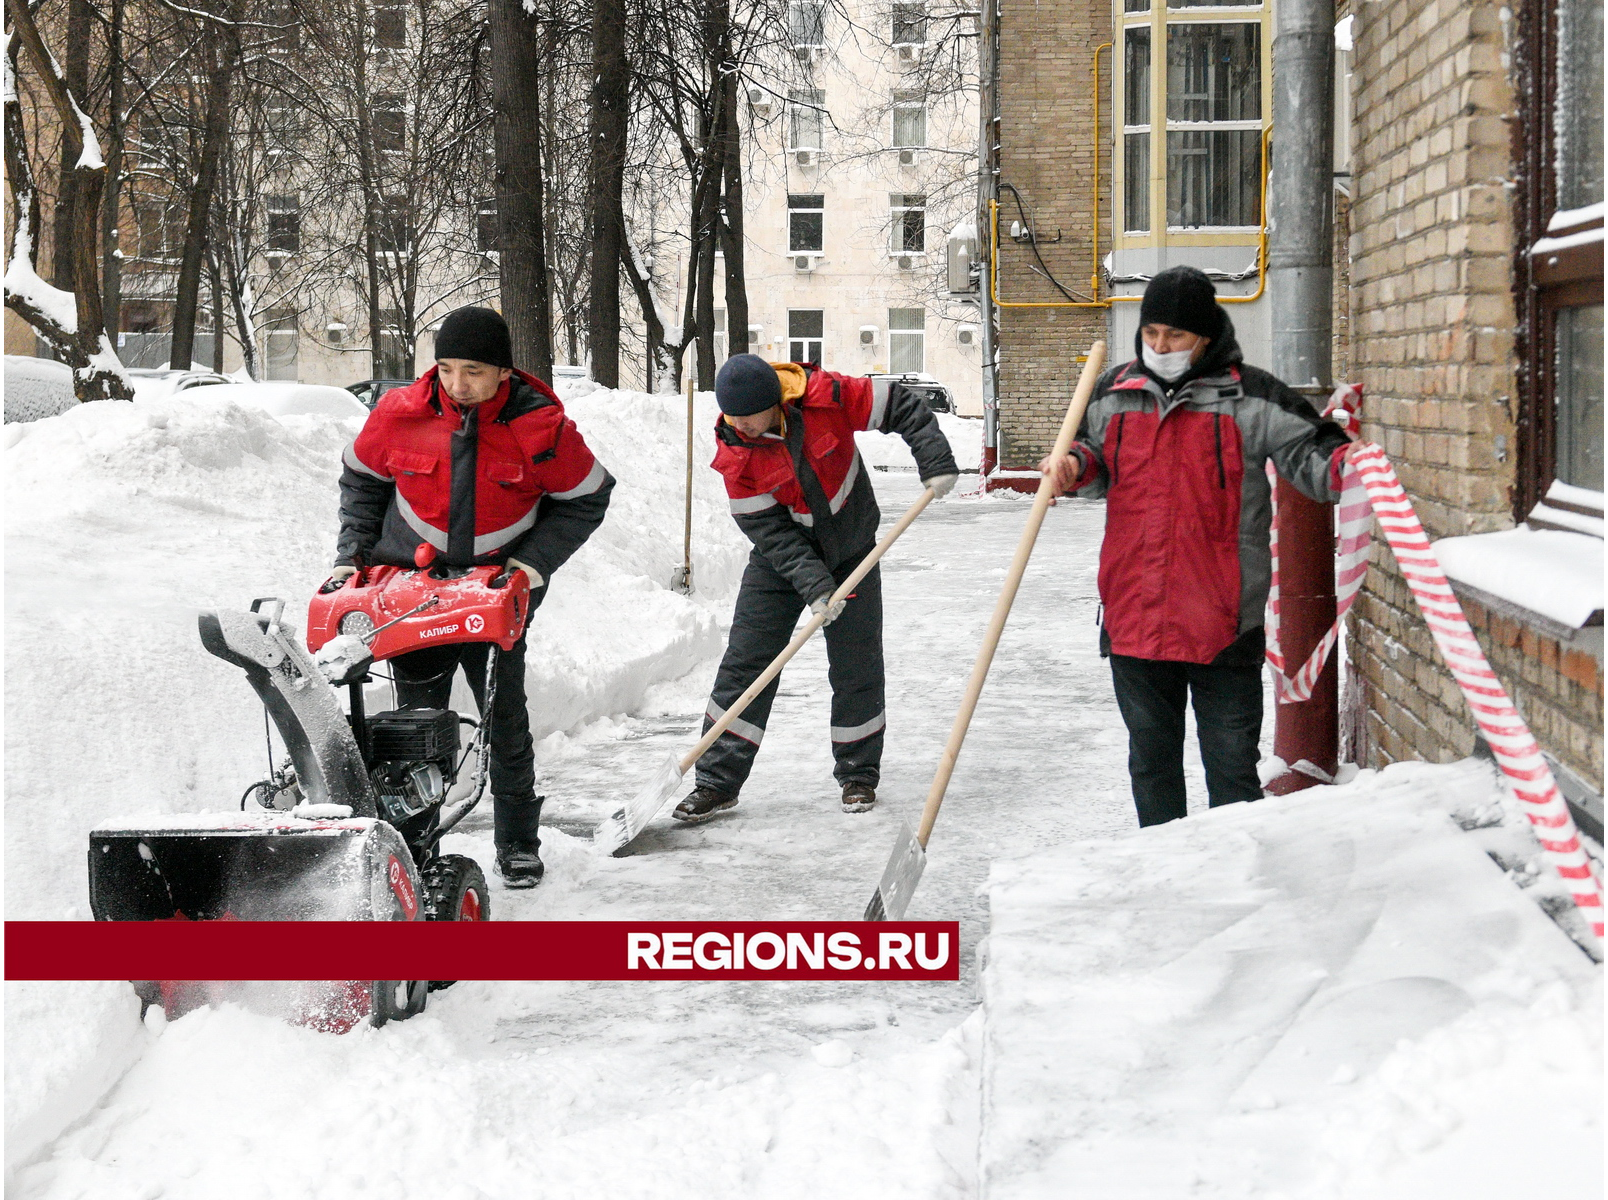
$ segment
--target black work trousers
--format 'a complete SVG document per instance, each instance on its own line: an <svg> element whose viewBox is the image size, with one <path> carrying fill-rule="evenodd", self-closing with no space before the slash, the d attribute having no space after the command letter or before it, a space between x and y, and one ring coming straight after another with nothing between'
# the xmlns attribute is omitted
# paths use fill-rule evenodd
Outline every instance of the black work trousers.
<svg viewBox="0 0 1608 1200"><path fill-rule="evenodd" d="M875 787L879 781L885 726L885 678L882 645L882 599L879 566L870 571L847 600L842 614L824 629L831 690L831 735L835 760L834 775L841 785L856 782ZM706 732L788 644L806 603L791 583L755 551L747 565L736 604L728 646L718 671L703 727ZM696 784L736 796L750 773L780 681L778 675L697 763ZM862 552L833 571L840 584L865 556Z"/></svg>
<svg viewBox="0 0 1608 1200"><path fill-rule="evenodd" d="M498 846L517 844L538 845L541 799L534 795L534 750L525 690L525 634L510 650L499 652L496 673L496 692L490 719L490 786L494 808L494 840ZM404 707L449 708L454 672L462 665L482 720L486 720L483 695L490 644L481 642L427 647L398 656L391 660L399 701Z"/></svg>
<svg viewBox="0 0 1608 1200"><path fill-rule="evenodd" d="M1185 817L1187 808L1183 761L1186 697L1192 700L1210 807L1260 799L1262 792L1256 768L1263 710L1261 667L1266 647L1261 626L1243 634L1208 665L1110 655L1115 695L1130 738L1129 771L1140 826L1150 826Z"/></svg>

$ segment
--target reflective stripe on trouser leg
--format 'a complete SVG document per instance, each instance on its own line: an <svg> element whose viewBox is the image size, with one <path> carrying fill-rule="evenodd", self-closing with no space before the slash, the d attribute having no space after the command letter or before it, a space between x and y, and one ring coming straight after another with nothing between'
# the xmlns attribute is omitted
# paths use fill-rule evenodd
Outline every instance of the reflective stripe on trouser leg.
<svg viewBox="0 0 1608 1200"><path fill-rule="evenodd" d="M756 552L750 556L737 599L727 648L718 671L702 727L705 733L788 644L805 603L793 586ZM696 784L730 795L738 794L750 773L780 680L779 676L751 702L734 725L697 761Z"/></svg>
<svg viewBox="0 0 1608 1200"><path fill-rule="evenodd" d="M874 787L879 783L885 726L885 677L882 640L882 595L879 565L859 583L840 616L825 631L832 696L831 731L835 761L834 774L840 784L855 782ZM839 581L846 579L862 556L857 556L835 572Z"/></svg>

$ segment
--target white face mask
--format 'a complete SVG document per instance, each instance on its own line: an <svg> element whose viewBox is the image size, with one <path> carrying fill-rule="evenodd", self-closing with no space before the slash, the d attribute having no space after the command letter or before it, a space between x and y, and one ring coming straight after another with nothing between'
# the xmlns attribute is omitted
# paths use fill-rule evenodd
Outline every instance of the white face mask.
<svg viewBox="0 0 1608 1200"><path fill-rule="evenodd" d="M1167 353L1158 353L1147 344L1142 344L1142 361L1149 370L1161 378L1170 382L1179 378L1190 368L1193 350L1183 350Z"/></svg>

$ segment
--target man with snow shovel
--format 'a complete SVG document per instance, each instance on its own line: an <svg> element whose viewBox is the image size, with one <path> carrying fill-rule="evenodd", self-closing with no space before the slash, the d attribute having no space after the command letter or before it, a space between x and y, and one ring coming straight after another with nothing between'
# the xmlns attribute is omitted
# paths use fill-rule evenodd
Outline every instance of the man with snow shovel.
<svg viewBox="0 0 1608 1200"><path fill-rule="evenodd" d="M513 367L510 334L501 315L489 309L465 307L448 314L435 338L437 364L412 385L385 393L344 455L335 580L351 575L358 564L415 567L441 560L450 569L503 563L530 578L532 612L541 602L548 581L603 521L615 480L595 458L550 387ZM523 635L513 649L499 654L490 724L491 772L497 869L509 888L533 887L540 881L539 822L542 800L534 791L534 752L525 693L525 640ZM405 707L447 708L455 671L462 664L477 703L481 705L489 643L468 643L423 648L391 659L399 698Z"/></svg>
<svg viewBox="0 0 1608 1200"><path fill-rule="evenodd" d="M872 485L855 445L855 431L871 430L902 435L915 457L921 480L942 498L958 479L957 465L935 417L919 397L896 382L839 375L808 364L770 364L752 353L729 358L716 376L716 398L721 410L714 467L724 477L734 518L754 545L737 600L730 638L706 712L704 730L708 730L787 645L802 609L825 613L830 596L875 545L880 514ZM850 596L829 613L825 629L832 696L831 735L844 812L863 812L874 805L885 729L880 572L874 567ZM674 809L673 817L696 824L736 805L761 741L779 680L775 679L697 762L696 789Z"/></svg>
<svg viewBox="0 0 1608 1200"><path fill-rule="evenodd" d="M1102 654L1109 655L1117 701L1130 735L1129 771L1140 825L1157 824L1186 816L1183 752L1186 697L1192 697L1211 807L1261 797L1257 766L1262 713L1263 616L1271 579L1271 503L1266 461L1310 499L1330 504L1338 499L1346 433L1271 374L1244 363L1231 322L1206 274L1192 267L1173 267L1152 278L1142 299L1135 359L1103 373L1069 455L1039 464L1054 475L1058 489L1108 501L1099 572Z"/></svg>

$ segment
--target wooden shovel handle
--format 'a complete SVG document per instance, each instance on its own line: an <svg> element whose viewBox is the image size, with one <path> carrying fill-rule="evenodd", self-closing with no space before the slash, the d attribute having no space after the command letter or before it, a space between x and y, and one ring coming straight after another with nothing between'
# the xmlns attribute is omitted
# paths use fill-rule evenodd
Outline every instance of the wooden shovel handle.
<svg viewBox="0 0 1608 1200"><path fill-rule="evenodd" d="M945 794L1007 618L1055 488L1052 474L1042 476L1033 506L976 659L970 680L945 746L924 807L916 838L925 849ZM1085 365L1052 451L1052 460L1067 454L1090 399L1096 381L1105 362L1106 342L1097 340L1090 349Z"/></svg>
<svg viewBox="0 0 1608 1200"><path fill-rule="evenodd" d="M684 775L745 710L752 701L775 677L795 654L824 623L826 616L825 612L813 616L794 636L787 646L715 723L681 760L681 770ZM849 596L868 573L935 496L932 488L928 487L829 598L827 609Z"/></svg>

